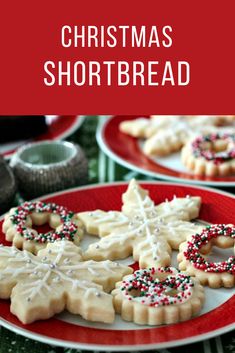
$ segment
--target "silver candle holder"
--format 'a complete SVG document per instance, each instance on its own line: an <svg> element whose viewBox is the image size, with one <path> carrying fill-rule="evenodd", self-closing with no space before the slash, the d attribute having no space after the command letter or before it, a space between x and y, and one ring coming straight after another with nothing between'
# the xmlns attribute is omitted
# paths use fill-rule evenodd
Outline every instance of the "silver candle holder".
<svg viewBox="0 0 235 353"><path fill-rule="evenodd" d="M83 151L78 145L65 141L45 141L43 142L31 143L19 148L10 161L10 165L13 169L15 175L17 179L19 190L25 198L30 199L42 195L80 185L87 183L88 177L88 163Z"/></svg>

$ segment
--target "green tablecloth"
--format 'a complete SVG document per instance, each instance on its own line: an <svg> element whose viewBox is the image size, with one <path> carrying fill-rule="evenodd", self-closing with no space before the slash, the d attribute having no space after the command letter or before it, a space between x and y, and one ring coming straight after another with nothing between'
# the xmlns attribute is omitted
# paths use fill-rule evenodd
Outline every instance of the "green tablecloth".
<svg viewBox="0 0 235 353"><path fill-rule="evenodd" d="M104 154L98 147L96 141L95 134L98 122L98 117L86 117L83 126L69 138L69 140L78 142L84 149L89 160L89 183L97 183L110 182L118 180L128 180L134 177L138 179L151 179L147 177L127 169L118 165ZM42 353L74 353L81 352L78 350L59 347L54 347L34 341L9 331L4 328L0 328L0 353L21 353L25 352ZM195 344L173 348L155 351L155 352L170 353L182 353L187 352L194 353L235 353L235 331L216 337L216 338L200 342Z"/></svg>

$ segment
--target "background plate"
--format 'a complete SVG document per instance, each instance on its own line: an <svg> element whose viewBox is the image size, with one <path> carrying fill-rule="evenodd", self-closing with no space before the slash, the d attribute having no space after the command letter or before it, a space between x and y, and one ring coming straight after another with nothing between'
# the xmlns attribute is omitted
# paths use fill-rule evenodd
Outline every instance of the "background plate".
<svg viewBox="0 0 235 353"><path fill-rule="evenodd" d="M0 155L1 155L7 158L10 158L12 154L16 151L16 149L27 142L32 141L56 140L64 139L73 133L76 129L80 127L84 119L84 116L47 116L47 122L48 128L47 132L36 137L32 140L22 141L16 141L16 142L0 144Z"/></svg>
<svg viewBox="0 0 235 353"><path fill-rule="evenodd" d="M100 126L97 132L97 141L102 149L107 155L118 163L128 168L139 172L143 174L162 179L173 181L178 181L201 185L206 185L226 187L235 187L235 176L227 177L204 177L196 176L186 170L186 169L182 164L180 160L180 153L175 153L169 156L162 158L150 158L142 152L142 141L119 131L119 124L125 120L132 120L138 118L138 116L116 116L107 118Z"/></svg>

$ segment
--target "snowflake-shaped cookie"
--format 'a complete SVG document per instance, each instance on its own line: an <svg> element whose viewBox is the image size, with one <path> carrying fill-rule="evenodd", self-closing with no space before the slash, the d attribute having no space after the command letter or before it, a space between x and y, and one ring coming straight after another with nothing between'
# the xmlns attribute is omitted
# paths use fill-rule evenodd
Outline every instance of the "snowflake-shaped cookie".
<svg viewBox="0 0 235 353"><path fill-rule="evenodd" d="M88 233L101 236L101 240L89 246L84 255L88 259L92 258L98 260L108 259L112 260L125 258L133 254L134 260L139 261L140 268L167 266L171 263L171 249L178 249L181 242L185 241L187 236L194 233L199 228L194 224L187 221L198 216L201 202L200 197L175 198L171 201L166 200L163 204L156 206L148 195L148 191L141 188L135 180L131 180L127 190L123 195L123 204L121 212L115 211L106 212L99 210L88 212L78 213L78 217L84 225Z"/></svg>
<svg viewBox="0 0 235 353"><path fill-rule="evenodd" d="M121 131L135 137L147 139L146 140L143 147L144 154L151 156L164 156L180 150L180 149L189 139L194 137L194 136L206 133L210 133L218 131L218 126L234 122L234 116L202 116L198 117L188 116L153 116L149 119L143 118L122 122L119 127Z"/></svg>
<svg viewBox="0 0 235 353"><path fill-rule="evenodd" d="M114 263L110 261L96 262L92 260L83 262L81 254L81 250L71 242L66 240L49 243L45 249L39 251L37 256L25 250L23 252L15 247L0 246L0 298L5 299L11 298L11 312L15 315L25 324L33 322L40 319L47 319L51 317L55 314L61 312L65 309L72 313L80 315L87 320L94 321L99 321L109 323L113 322L115 316L111 294L106 294L114 288L116 282L121 280L123 276L132 272L131 268Z"/></svg>

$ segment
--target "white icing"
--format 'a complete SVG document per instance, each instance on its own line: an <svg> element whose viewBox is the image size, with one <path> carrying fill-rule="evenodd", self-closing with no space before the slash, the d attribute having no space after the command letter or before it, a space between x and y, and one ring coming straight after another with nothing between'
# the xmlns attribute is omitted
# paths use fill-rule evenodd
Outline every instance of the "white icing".
<svg viewBox="0 0 235 353"><path fill-rule="evenodd" d="M145 127L150 130L152 129L158 134L158 138L164 139L165 135L174 137L177 139L176 135L181 136L185 136L189 137L193 135L203 133L204 131L208 131L208 128L213 129L220 129L216 126L217 124L217 117L201 116L197 118L189 117L176 116L169 119L167 119L167 123L163 124L160 123L162 117L157 117L153 119L149 120L149 125Z"/></svg>
<svg viewBox="0 0 235 353"><path fill-rule="evenodd" d="M100 294L100 289L102 292L102 287L92 282L92 278L89 280L80 279L80 276L94 277L99 276L111 277L116 273L120 273L120 268L114 263L108 260L101 262L90 261L82 262L80 254L77 247L70 242L66 241L59 241L52 244L53 251L47 251L47 256L35 256L27 252L18 250L13 247L8 247L2 246L0 249L0 280L15 281L19 281L23 289L19 291L21 296L25 296L28 302L34 300L36 296L45 297L60 284L63 286L67 283L71 284L72 291L78 288L84 290L84 295L88 297L93 293L93 295ZM69 264L64 265L64 257L69 259Z"/></svg>
<svg viewBox="0 0 235 353"><path fill-rule="evenodd" d="M145 243L148 244L152 252L152 256L155 260L159 259L159 245L157 237L157 234L153 233L153 229L150 228L150 225L156 222L156 226L161 225L158 223L158 219L156 216L154 217L155 211L155 207L153 201L147 196L145 197L143 201L142 200L141 196L138 189L135 186L133 189L136 197L137 199L138 206L141 219L143 222L143 230L144 230L146 234L146 238ZM153 216L153 218L150 218L149 212L152 212ZM149 205L146 209L145 205Z"/></svg>
<svg viewBox="0 0 235 353"><path fill-rule="evenodd" d="M104 237L97 243L90 245L90 249L97 251L95 252L112 251L116 247L131 243L134 247L136 241L142 245L141 256L151 256L152 259L161 261L162 253L162 248L161 244L168 240L168 237L177 237L182 241L186 240L182 236L181 232L194 232L194 224L189 222L181 221L182 214L185 214L185 209L189 209L196 206L195 201L189 198L179 199L175 196L173 200L164 203L157 207L148 195L142 195L138 186L134 185L131 189L128 189L127 193L133 193L131 198L127 198L124 203L124 207L123 212L111 211L107 212L93 211L88 222L93 222L97 224L107 224L109 230L111 221L113 231L108 235ZM126 223L126 227L122 226ZM131 211L133 208L133 214ZM133 200L134 193L134 202ZM122 228L120 229L121 224Z"/></svg>
<svg viewBox="0 0 235 353"><path fill-rule="evenodd" d="M109 222L113 222L116 224L114 225L120 226L124 225L128 222L128 218L123 214L119 212L114 211L110 211L103 215L103 213L99 211L93 211L91 214L92 218L93 217L95 225L96 224L100 224Z"/></svg>

